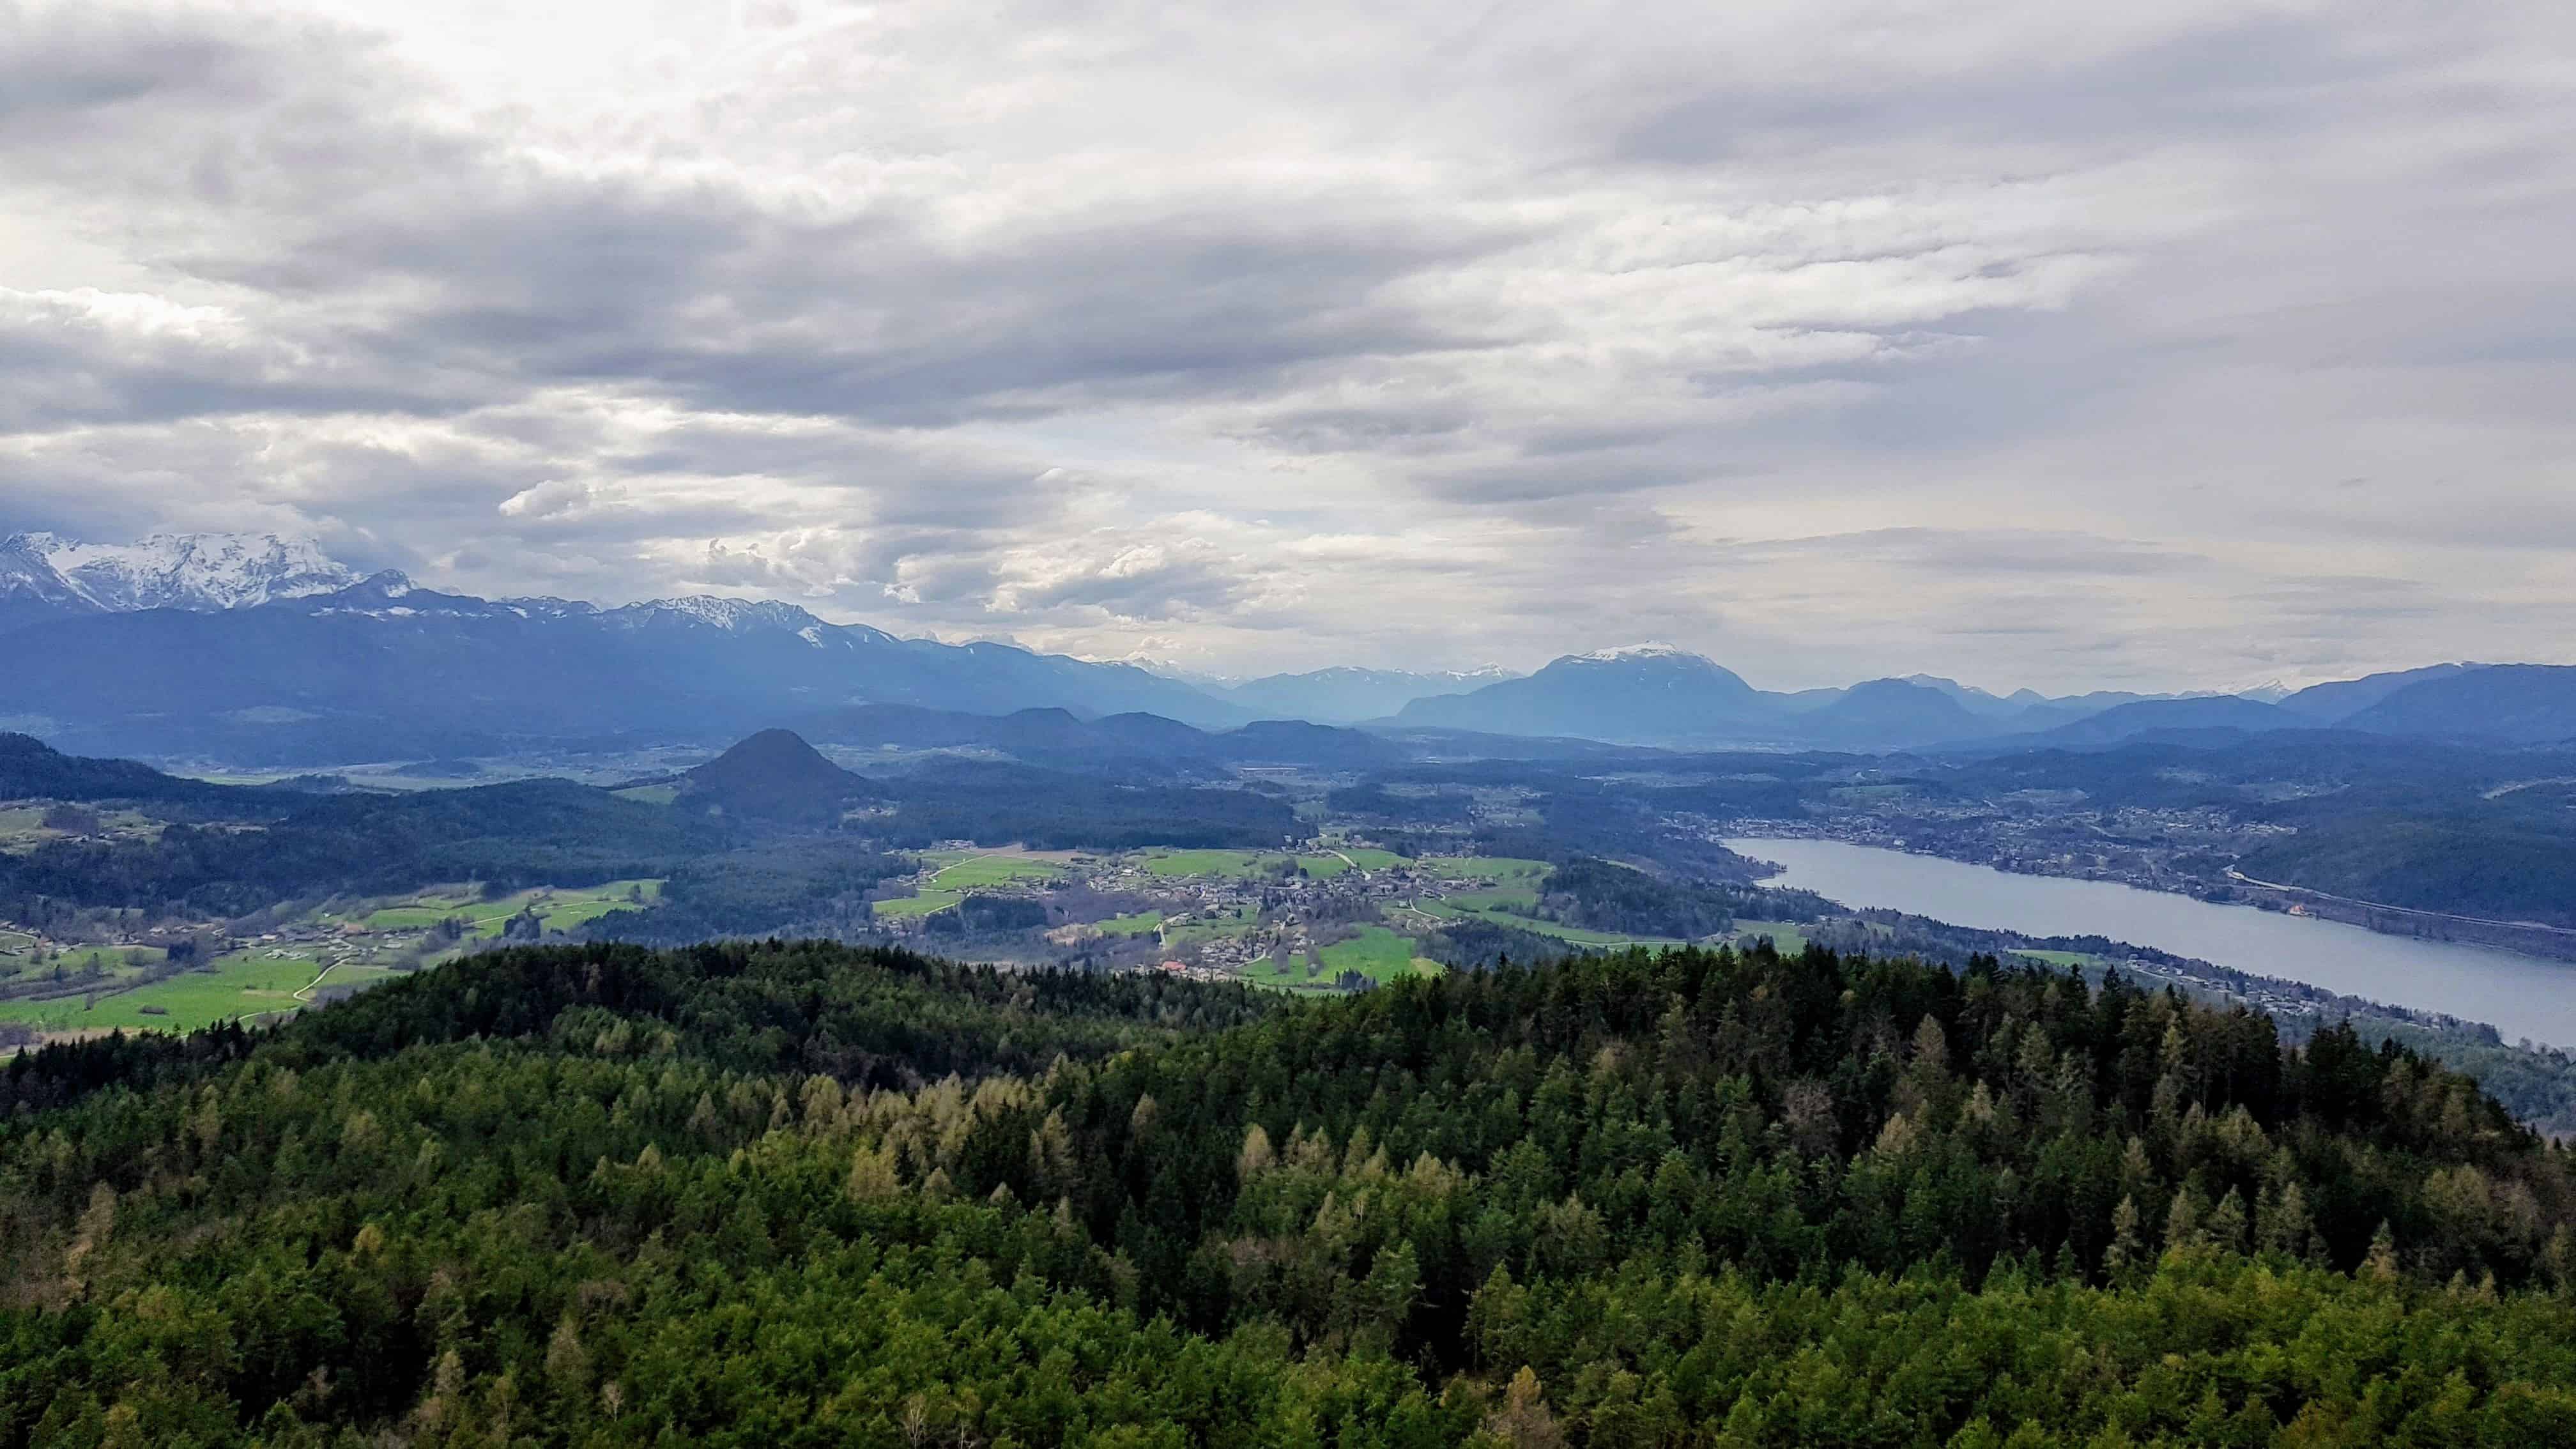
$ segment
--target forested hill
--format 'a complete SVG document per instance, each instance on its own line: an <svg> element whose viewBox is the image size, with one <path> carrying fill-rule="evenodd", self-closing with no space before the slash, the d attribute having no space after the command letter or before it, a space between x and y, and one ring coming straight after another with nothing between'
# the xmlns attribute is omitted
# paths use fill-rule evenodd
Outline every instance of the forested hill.
<svg viewBox="0 0 2576 1449"><path fill-rule="evenodd" d="M263 1035L97 1042L16 1059L0 1079L0 1444L1063 1444L1956 1445L2564 1442L2576 1432L2576 1190L2568 1165L2458 1076L2333 1030L2288 1053L2267 1017L1981 960L1965 973L1827 954L1641 953L1421 981L1318 1004L1152 978L1000 974L888 952L774 943L654 953L617 945L499 952L390 985Z"/></svg>

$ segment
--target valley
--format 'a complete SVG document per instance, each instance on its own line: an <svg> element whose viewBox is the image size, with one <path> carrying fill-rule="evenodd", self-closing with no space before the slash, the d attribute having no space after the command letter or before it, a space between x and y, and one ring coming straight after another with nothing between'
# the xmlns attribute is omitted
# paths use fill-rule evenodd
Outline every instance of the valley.
<svg viewBox="0 0 2576 1449"><path fill-rule="evenodd" d="M33 930L0 930L0 1031L14 1030L23 1043L121 1029L190 1032L222 1021L275 1019L496 943L560 937L612 911L648 906L657 898L661 882L635 879L583 889L534 888L489 895L470 887L451 887L355 901L334 899L304 910L262 912L258 917L186 931L144 930L113 941L55 940Z"/></svg>
<svg viewBox="0 0 2576 1449"><path fill-rule="evenodd" d="M2576 200L2576 8L2565 5L898 5L782 0L572 6L0 0L0 1443L37 1449L2576 1449Z"/></svg>
<svg viewBox="0 0 2576 1449"><path fill-rule="evenodd" d="M440 1234L451 1259L504 1202L570 1205L539 1261L581 1260L559 1306L512 1324L545 1411L561 1424L603 1424L626 1412L593 1365L614 1358L646 1395L617 1304L661 1291L633 1274L660 1254L693 1253L703 1268L821 1253L798 1276L860 1274L815 1311L839 1323L885 1261L874 1255L938 1223L921 1261L991 1308L997 1281L1091 1296L1083 1343L1122 1333L1116 1314L1225 1329L1262 1384L1312 1381L1319 1362L1361 1363L1401 1393L1404 1345L1455 1387L1544 1348L1526 1306L1583 1281L1635 1286L1667 1268L1779 1292L1822 1264L1839 1300L1959 1262L1999 1304L2028 1281L2121 1304L2212 1272L2256 1272L2315 1314L2386 1285L2475 1271L2500 1290L2552 1304L2576 1276L2575 1200L2543 1144L2576 1138L2576 1023L2554 962L2229 907L2268 894L2303 914L2329 902L2477 927L2450 906L2563 919L2576 748L2275 727L2291 701L1997 699L1937 683L1883 681L1783 703L1702 659L1659 648L1602 652L1455 691L1368 728L1054 704L996 712L852 699L622 736L381 734L359 714L284 749L229 751L282 717L233 711L191 774L0 735L0 1157L48 1229L22 1292L77 1302L103 1277L166 1295L162 1261L197 1262L290 1192L346 1215L311 1259L356 1282L396 1256L397 1232ZM244 609L307 643L419 617L486 633L496 649L535 641L543 622L381 581ZM578 627L666 649L702 669L757 653L802 615L666 600ZM74 1122L93 1145L119 1139L128 1106L148 1100L166 1121L131 1170L109 1150L57 1183ZM1639 1406L1608 1372L1560 1378L1562 1400L1612 1440ZM1871 749L2022 715L2031 744ZM377 1391L438 1404L460 1353ZM1399 678L1310 683L1353 708L1410 686ZM2467 671L2328 698L2373 711ZM329 1416L334 1399L232 1376L252 1396ZM859 654L904 642L820 631L795 647Z"/></svg>

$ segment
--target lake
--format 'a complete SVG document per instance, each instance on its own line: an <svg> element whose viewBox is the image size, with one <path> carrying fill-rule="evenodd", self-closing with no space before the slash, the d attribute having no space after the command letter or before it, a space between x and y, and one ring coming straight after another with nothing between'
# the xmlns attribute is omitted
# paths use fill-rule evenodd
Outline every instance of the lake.
<svg viewBox="0 0 2576 1449"><path fill-rule="evenodd" d="M2340 993L2495 1024L2510 1041L2524 1036L2549 1045L2576 1046L2576 965L2485 947L2382 935L2359 927L2101 882L2026 875L1889 849L1810 839L1734 839L1726 847L1787 869L1764 883L1811 890L1850 907L1893 909L1961 926L2045 936L2098 935L2251 973L2298 981Z"/></svg>

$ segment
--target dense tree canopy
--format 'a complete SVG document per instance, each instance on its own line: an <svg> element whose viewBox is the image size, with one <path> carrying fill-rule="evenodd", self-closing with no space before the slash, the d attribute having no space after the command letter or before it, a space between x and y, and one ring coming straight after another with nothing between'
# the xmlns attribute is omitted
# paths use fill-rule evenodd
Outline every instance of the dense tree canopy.
<svg viewBox="0 0 2576 1449"><path fill-rule="evenodd" d="M1965 972L1813 951L1627 953L1417 981L1321 1004L1142 976L1010 975L882 951L771 942L659 952L609 945L500 951L394 984L266 1033L90 1043L15 1059L0 1087L0 1443L1078 1444L2170 1444L2559 1442L2576 1433L2576 1189L2566 1161L2454 1074L2335 1029L2286 1051L2267 1017L1981 959Z"/></svg>

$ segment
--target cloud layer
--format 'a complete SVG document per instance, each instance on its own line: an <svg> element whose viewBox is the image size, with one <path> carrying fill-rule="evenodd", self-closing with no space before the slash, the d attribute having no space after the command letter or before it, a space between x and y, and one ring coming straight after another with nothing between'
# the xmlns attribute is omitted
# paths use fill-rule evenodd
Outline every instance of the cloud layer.
<svg viewBox="0 0 2576 1449"><path fill-rule="evenodd" d="M2465 656L2565 659L2576 605L2576 107L2576 14L2551 6L2187 3L2103 16L2043 3L1451 7L843 4L76 5L0 3L0 487L11 523L117 537L161 527L281 527L455 588L623 599L689 590L771 594L891 629L1251 670L1344 662L1453 667L1658 636L1785 687L1927 668L2010 687L2240 683Z"/></svg>

